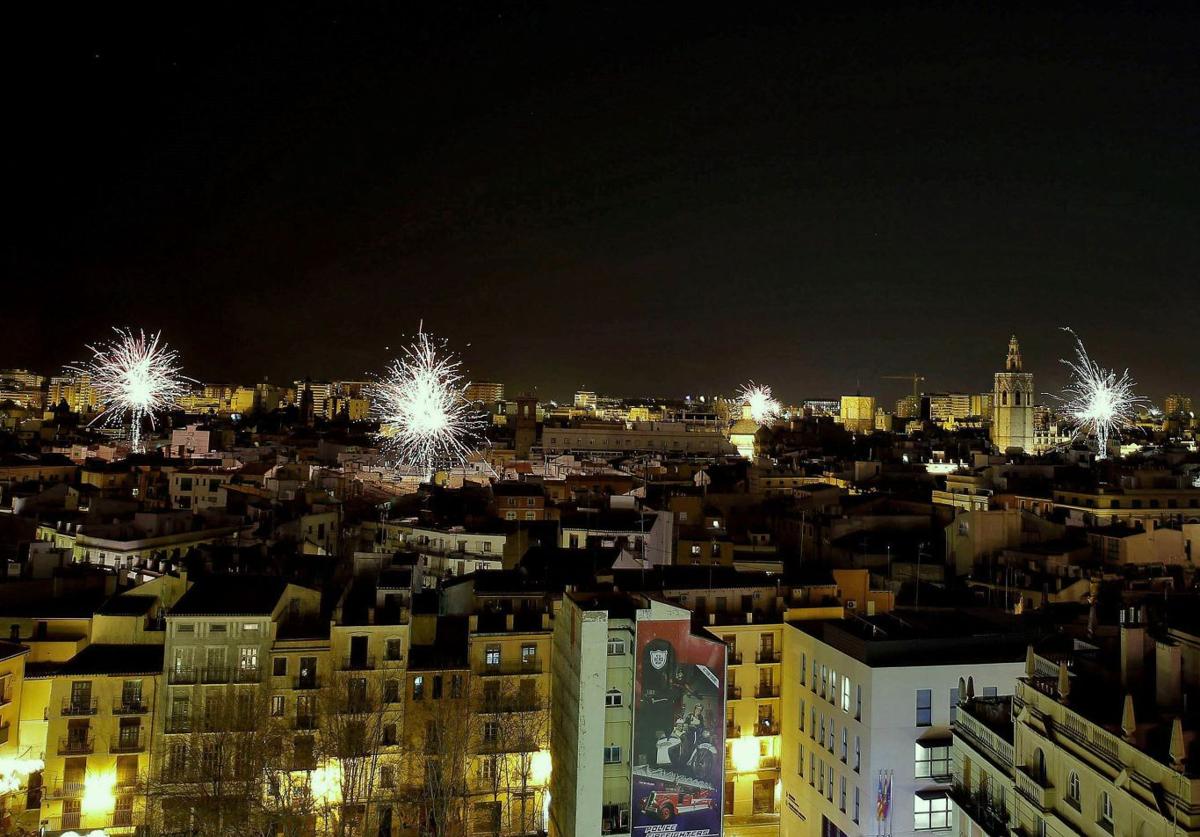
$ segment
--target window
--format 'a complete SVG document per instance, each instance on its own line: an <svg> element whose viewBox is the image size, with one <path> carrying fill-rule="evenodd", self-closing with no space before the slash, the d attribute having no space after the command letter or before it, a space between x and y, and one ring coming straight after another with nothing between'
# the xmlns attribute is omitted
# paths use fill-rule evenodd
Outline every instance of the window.
<svg viewBox="0 0 1200 837"><path fill-rule="evenodd" d="M537 652L536 644L524 644L521 648L521 661L524 666L531 666L536 662Z"/></svg>
<svg viewBox="0 0 1200 837"><path fill-rule="evenodd" d="M625 654L625 642L623 639L609 637L607 645L607 654L610 656L619 656Z"/></svg>
<svg viewBox="0 0 1200 837"><path fill-rule="evenodd" d="M861 720L862 713L863 693L862 686L860 685L856 687L856 703L855 716L856 720Z"/></svg>
<svg viewBox="0 0 1200 837"><path fill-rule="evenodd" d="M605 696L605 707L618 707L622 705L622 695L620 691L616 689L609 689Z"/></svg>
<svg viewBox="0 0 1200 837"><path fill-rule="evenodd" d="M413 678L412 699L415 701L424 699L424 676L418 675Z"/></svg>
<svg viewBox="0 0 1200 837"><path fill-rule="evenodd" d="M831 802L833 801L834 787L834 769L832 765L827 765L827 775L826 796L827 800Z"/></svg>
<svg viewBox="0 0 1200 837"><path fill-rule="evenodd" d="M271 697L271 704L270 713L272 717L282 717L285 713L285 700L284 696L277 695Z"/></svg>
<svg viewBox="0 0 1200 837"><path fill-rule="evenodd" d="M804 749L803 744L799 744L798 747L797 774L803 778L804 773Z"/></svg>
<svg viewBox="0 0 1200 837"><path fill-rule="evenodd" d="M830 702L836 704L838 691L838 676L836 671L832 670L830 671L829 688L829 695L828 695Z"/></svg>
<svg viewBox="0 0 1200 837"><path fill-rule="evenodd" d="M845 776L840 777L839 792L839 808L844 813L846 812L847 790L847 784Z"/></svg>
<svg viewBox="0 0 1200 837"><path fill-rule="evenodd" d="M848 730L844 725L841 732L841 759L843 763L846 763L848 759Z"/></svg>
<svg viewBox="0 0 1200 837"><path fill-rule="evenodd" d="M1099 824L1109 832L1113 832L1113 807L1111 795L1106 791L1102 791L1100 796L1099 815Z"/></svg>
<svg viewBox="0 0 1200 837"><path fill-rule="evenodd" d="M817 719L816 710L815 707L810 710L810 728L809 726L810 737L816 740L817 724Z"/></svg>
<svg viewBox="0 0 1200 837"><path fill-rule="evenodd" d="M807 654L802 652L801 657L800 673L801 679L801 685L807 685Z"/></svg>
<svg viewBox="0 0 1200 837"><path fill-rule="evenodd" d="M950 775L950 767L949 746L926 747L917 742L915 746L915 778L924 778L945 777Z"/></svg>
<svg viewBox="0 0 1200 837"><path fill-rule="evenodd" d="M488 645L485 650L485 665L489 667L498 667L500 664L500 645Z"/></svg>
<svg viewBox="0 0 1200 837"><path fill-rule="evenodd" d="M384 765L380 767L380 783L383 788L393 788L395 784L394 775L394 767L389 765Z"/></svg>
<svg viewBox="0 0 1200 837"><path fill-rule="evenodd" d="M809 782L810 786L814 785L816 773L817 773L815 754L810 752L809 761Z"/></svg>
<svg viewBox="0 0 1200 837"><path fill-rule="evenodd" d="M799 708L799 729L802 733L805 729L806 712L805 701L801 698Z"/></svg>
<svg viewBox="0 0 1200 837"><path fill-rule="evenodd" d="M1076 771L1071 770L1068 775L1066 801L1078 810L1080 807L1080 777Z"/></svg>
<svg viewBox="0 0 1200 837"><path fill-rule="evenodd" d="M484 722L483 731L483 740L486 745L493 745L499 740L500 726L498 721L490 720Z"/></svg>
<svg viewBox="0 0 1200 837"><path fill-rule="evenodd" d="M843 676L842 682L841 699L841 707L844 712L849 712L850 706L850 693L851 685L848 677Z"/></svg>
<svg viewBox="0 0 1200 837"><path fill-rule="evenodd" d="M860 819L860 789L855 785L853 797L854 798L853 807L853 822L858 823Z"/></svg>
<svg viewBox="0 0 1200 837"><path fill-rule="evenodd" d="M272 675L278 677L287 675L287 658L278 656L273 658L272 665Z"/></svg>
<svg viewBox="0 0 1200 837"><path fill-rule="evenodd" d="M861 766L861 738L857 734L855 737L854 752L854 762L853 766L855 771L859 771Z"/></svg>
<svg viewBox="0 0 1200 837"><path fill-rule="evenodd" d="M996 697L998 694L998 687L994 686L988 686L982 688L982 697Z"/></svg>
<svg viewBox="0 0 1200 837"><path fill-rule="evenodd" d="M402 640L399 638L388 638L385 642L385 659L391 661L397 661L402 659Z"/></svg>
<svg viewBox="0 0 1200 837"><path fill-rule="evenodd" d="M458 674L452 674L450 677L450 697L453 699L458 699L462 697L463 693L463 682L462 675Z"/></svg>
<svg viewBox="0 0 1200 837"><path fill-rule="evenodd" d="M609 764L621 763L621 750L620 746L612 745L604 747L604 763Z"/></svg>
<svg viewBox="0 0 1200 837"><path fill-rule="evenodd" d="M916 691L916 726L930 726L932 723L932 692L928 689L924 689Z"/></svg>
<svg viewBox="0 0 1200 837"><path fill-rule="evenodd" d="M252 671L258 669L258 648L251 646L239 648L239 670L244 671Z"/></svg>
<svg viewBox="0 0 1200 837"><path fill-rule="evenodd" d="M944 829L950 826L951 803L949 797L944 794L935 795L925 798L919 794L914 797L914 830Z"/></svg>
<svg viewBox="0 0 1200 837"><path fill-rule="evenodd" d="M389 703L398 703L400 699L400 684L398 680L394 679L385 680L384 687L384 702Z"/></svg>

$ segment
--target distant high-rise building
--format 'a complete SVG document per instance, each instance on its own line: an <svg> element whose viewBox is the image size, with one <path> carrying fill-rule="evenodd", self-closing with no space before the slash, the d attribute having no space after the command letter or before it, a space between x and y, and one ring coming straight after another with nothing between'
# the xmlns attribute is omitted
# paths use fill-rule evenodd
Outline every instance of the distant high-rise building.
<svg viewBox="0 0 1200 837"><path fill-rule="evenodd" d="M975 416L984 417L990 420L993 415L993 393L988 392L979 394L971 395L970 400L970 415Z"/></svg>
<svg viewBox="0 0 1200 837"><path fill-rule="evenodd" d="M514 447L517 458L522 459L528 458L531 449L537 440L537 400L535 396L525 394L519 396L515 399L517 408Z"/></svg>
<svg viewBox="0 0 1200 837"><path fill-rule="evenodd" d="M1165 396L1164 401L1164 414L1168 417L1182 416L1193 412L1193 399L1189 396L1177 393L1173 393Z"/></svg>
<svg viewBox="0 0 1200 837"><path fill-rule="evenodd" d="M594 391L580 390L575 393L574 398L574 405L576 408L588 410L596 408L597 402L597 396Z"/></svg>
<svg viewBox="0 0 1200 837"><path fill-rule="evenodd" d="M874 396L867 396L855 395L853 396L842 396L840 403L840 423L849 431L855 433L869 434L874 430L876 406Z"/></svg>
<svg viewBox="0 0 1200 837"><path fill-rule="evenodd" d="M465 396L467 400L476 403L493 404L504 400L504 384L497 382L481 382L471 382L465 389Z"/></svg>
<svg viewBox="0 0 1200 837"><path fill-rule="evenodd" d="M906 395L895 402L895 414L897 418L915 418L919 417L921 410L921 400L920 396L914 395Z"/></svg>
<svg viewBox="0 0 1200 837"><path fill-rule="evenodd" d="M1010 340L1004 371L996 373L994 378L992 440L999 450L1017 449L1030 452L1034 451L1034 386L1032 373L1024 372L1018 341L1015 335Z"/></svg>
<svg viewBox="0 0 1200 837"><path fill-rule="evenodd" d="M965 393L931 393L929 397L930 407L930 419L935 422L944 423L951 421L964 419L971 415L971 397Z"/></svg>

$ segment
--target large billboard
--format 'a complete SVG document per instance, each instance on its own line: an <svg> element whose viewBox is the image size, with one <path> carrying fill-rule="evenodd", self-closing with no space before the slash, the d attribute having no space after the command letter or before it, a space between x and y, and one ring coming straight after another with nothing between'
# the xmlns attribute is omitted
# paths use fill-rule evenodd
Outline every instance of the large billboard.
<svg viewBox="0 0 1200 837"><path fill-rule="evenodd" d="M678 837L711 837L722 834L724 776L726 648L722 641L691 635L689 620L637 622L634 687L631 821L633 837L668 834Z"/></svg>

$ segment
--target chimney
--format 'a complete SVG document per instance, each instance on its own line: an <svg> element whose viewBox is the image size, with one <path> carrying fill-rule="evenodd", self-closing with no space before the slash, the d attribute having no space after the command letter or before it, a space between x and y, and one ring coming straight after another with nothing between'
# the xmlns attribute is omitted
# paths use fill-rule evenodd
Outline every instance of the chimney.
<svg viewBox="0 0 1200 837"><path fill-rule="evenodd" d="M1180 646L1172 640L1159 640L1155 642L1156 650L1156 702L1159 709L1165 711L1178 709L1182 703L1182 692L1181 685L1182 675Z"/></svg>
<svg viewBox="0 0 1200 837"><path fill-rule="evenodd" d="M1143 676L1146 638L1144 626L1139 618L1137 610L1133 608L1124 608L1121 612L1120 639L1121 655L1121 682L1124 689L1128 692L1138 684Z"/></svg>

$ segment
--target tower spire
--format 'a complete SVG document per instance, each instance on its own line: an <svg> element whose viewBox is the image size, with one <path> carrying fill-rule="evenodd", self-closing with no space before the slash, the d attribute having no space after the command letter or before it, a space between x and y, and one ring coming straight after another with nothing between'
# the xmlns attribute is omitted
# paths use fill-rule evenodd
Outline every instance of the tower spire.
<svg viewBox="0 0 1200 837"><path fill-rule="evenodd" d="M1010 337L1006 362L1006 371L1015 372L1022 371L1022 363L1019 344L1015 334Z"/></svg>

